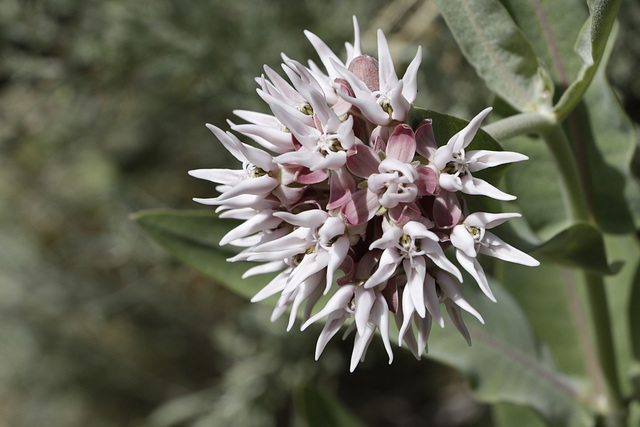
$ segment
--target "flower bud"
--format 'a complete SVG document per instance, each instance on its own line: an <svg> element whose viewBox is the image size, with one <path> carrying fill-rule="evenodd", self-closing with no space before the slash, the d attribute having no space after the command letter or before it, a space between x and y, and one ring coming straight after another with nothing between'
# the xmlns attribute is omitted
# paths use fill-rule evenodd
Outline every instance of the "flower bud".
<svg viewBox="0 0 640 427"><path fill-rule="evenodd" d="M379 70L377 61L371 57L364 54L353 59L349 65L348 70L355 74L358 78L364 82L370 91L374 92L379 90Z"/></svg>

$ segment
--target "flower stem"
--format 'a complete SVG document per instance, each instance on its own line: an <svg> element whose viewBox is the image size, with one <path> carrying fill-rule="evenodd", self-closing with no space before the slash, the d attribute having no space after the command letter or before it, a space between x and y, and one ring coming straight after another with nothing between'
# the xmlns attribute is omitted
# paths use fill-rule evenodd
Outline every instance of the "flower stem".
<svg viewBox="0 0 640 427"><path fill-rule="evenodd" d="M617 370L617 360L614 346L610 311L603 276L589 272L584 272L588 303L590 308L599 363L602 374L605 379L607 391L607 400L602 411L606 427L620 427L625 425L627 416ZM555 159L560 176L570 218L574 222L586 221L595 225L595 221L590 211L580 176L575 155L561 125L557 123L546 127L540 131L551 153Z"/></svg>
<svg viewBox="0 0 640 427"><path fill-rule="evenodd" d="M542 129L541 134L556 162L557 168L561 176L562 188L565 194L565 200L570 217L574 222L581 221L593 222L588 206L585 193L581 181L575 154L574 153L563 129L559 124L555 124Z"/></svg>
<svg viewBox="0 0 640 427"><path fill-rule="evenodd" d="M608 397L608 404L604 414L606 427L617 427L626 425L626 408L618 376L613 338L607 295L602 276L594 273L584 272L588 302L591 310L600 366L607 385Z"/></svg>
<svg viewBox="0 0 640 427"><path fill-rule="evenodd" d="M521 135L531 133L538 133L552 126L555 122L555 117L539 113L520 113L483 126L483 130L490 134L493 138L499 141Z"/></svg>

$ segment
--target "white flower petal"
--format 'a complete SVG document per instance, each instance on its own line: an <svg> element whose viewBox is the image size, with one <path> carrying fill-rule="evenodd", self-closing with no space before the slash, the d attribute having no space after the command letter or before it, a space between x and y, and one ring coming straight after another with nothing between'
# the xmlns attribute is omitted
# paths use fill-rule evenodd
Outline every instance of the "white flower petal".
<svg viewBox="0 0 640 427"><path fill-rule="evenodd" d="M477 253L475 246L475 241L472 235L467 229L465 225L458 225L453 228L450 237L451 244L457 249L465 253L469 257L475 257Z"/></svg>
<svg viewBox="0 0 640 427"><path fill-rule="evenodd" d="M352 284L350 285L344 285L340 287L335 291L334 295L330 298L325 307L309 319L302 325L301 330L305 330L309 326L318 320L334 312L346 309L354 294L356 286Z"/></svg>
<svg viewBox="0 0 640 427"><path fill-rule="evenodd" d="M303 302L309 298L314 294L321 295L322 286L318 286L324 277L324 272L318 272L311 276L300 285L296 293L295 299L291 305L291 310L288 323L286 330L290 331L294 324L299 309Z"/></svg>
<svg viewBox="0 0 640 427"><path fill-rule="evenodd" d="M406 259L403 261L403 265L407 278L407 282L405 292L409 292L415 309L418 315L423 318L426 316L426 308L424 302L424 285L426 273L426 260L422 257L414 257L411 261Z"/></svg>
<svg viewBox="0 0 640 427"><path fill-rule="evenodd" d="M404 86L402 90L402 94L409 104L413 104L416 98L417 94L417 75L419 67L421 63L422 57L422 50L419 45L416 55L407 68L403 77L402 80L404 82Z"/></svg>
<svg viewBox="0 0 640 427"><path fill-rule="evenodd" d="M486 232L481 246L480 247L480 252L505 261L516 263L528 266L538 266L540 263L532 257L508 244L490 232Z"/></svg>
<svg viewBox="0 0 640 427"><path fill-rule="evenodd" d="M446 173L441 173L439 176L438 182L443 189L450 192L463 191L464 187L461 178L457 175L453 175Z"/></svg>
<svg viewBox="0 0 640 427"><path fill-rule="evenodd" d="M220 169L198 169L196 170L192 170L188 172L189 175L199 179L202 179L217 183L233 186L238 184L246 177L246 173L242 170Z"/></svg>
<svg viewBox="0 0 640 427"><path fill-rule="evenodd" d="M474 278L483 292L491 301L496 302L497 301L490 288L483 269L475 257L469 257L460 251L456 250L456 257L461 266Z"/></svg>
<svg viewBox="0 0 640 427"><path fill-rule="evenodd" d="M355 290L355 303L354 316L357 333L362 336L365 332L372 313L371 311L376 300L376 292L372 289L367 289L361 286Z"/></svg>
<svg viewBox="0 0 640 427"><path fill-rule="evenodd" d="M399 240L402 235L402 230L397 227L392 227L385 231L381 237L373 242L369 247L370 250L377 249L385 249L397 246Z"/></svg>
<svg viewBox="0 0 640 427"><path fill-rule="evenodd" d="M444 319L441 314L439 298L437 294L436 288L436 284L435 280L431 275L427 274L425 279L424 286L424 304L432 317L441 328L445 327L444 326Z"/></svg>
<svg viewBox="0 0 640 427"><path fill-rule="evenodd" d="M327 267L325 295L328 292L333 282L335 273L347 256L350 245L348 236L340 236L333 245L329 253L329 259Z"/></svg>
<svg viewBox="0 0 640 427"><path fill-rule="evenodd" d="M439 271L436 274L436 280L442 291L446 296L457 305L475 317L483 324L485 323L482 317L466 300L462 294L462 290L456 281L450 276L443 272Z"/></svg>
<svg viewBox="0 0 640 427"><path fill-rule="evenodd" d="M455 326L461 334L465 339L468 345L471 346L471 339L468 331L464 323L460 310L457 305L454 304L450 301L446 299L445 304L448 314Z"/></svg>
<svg viewBox="0 0 640 427"><path fill-rule="evenodd" d="M380 87L380 91L384 93L388 92L393 89L398 85L398 79L395 71L393 62L387 41L382 30L378 29L377 33L378 53Z"/></svg>
<svg viewBox="0 0 640 427"><path fill-rule="evenodd" d="M483 195L499 200L509 201L517 199L516 197L503 192L492 185L483 180L473 177L469 174L461 177L462 185L461 191L467 194L474 195ZM441 186L445 187L440 180Z"/></svg>
<svg viewBox="0 0 640 427"><path fill-rule="evenodd" d="M430 314L426 314L428 315L423 319L422 318L416 319L416 323L418 331L418 340L417 344L419 351L419 357L428 352L428 347L427 343L432 323L432 318Z"/></svg>
<svg viewBox="0 0 640 427"><path fill-rule="evenodd" d="M373 322L379 330L386 351L389 357L389 364L393 363L393 355L389 335L389 309L385 299L380 293L376 299L370 315L372 316Z"/></svg>
<svg viewBox="0 0 640 427"><path fill-rule="evenodd" d="M348 317L345 312L336 311L330 314L320 335L317 342L315 353L315 360L317 361L319 358L330 339L337 333L344 324L345 321Z"/></svg>
<svg viewBox="0 0 640 427"><path fill-rule="evenodd" d="M244 272L242 276L243 279L250 277L255 275L264 274L275 272L282 269L282 268L286 267L286 263L282 260L278 260L256 266L249 269Z"/></svg>
<svg viewBox="0 0 640 427"><path fill-rule="evenodd" d="M222 238L219 243L222 246L232 242L237 239L244 237L262 230L272 229L278 226L282 221L281 219L273 216L273 211L268 210L257 213L253 218L247 220L227 233Z"/></svg>
<svg viewBox="0 0 640 427"><path fill-rule="evenodd" d="M287 269L280 273L273 279L251 299L251 303L261 301L277 293L282 291L286 285L287 279L291 273L291 269Z"/></svg>
<svg viewBox="0 0 640 427"><path fill-rule="evenodd" d="M372 288L386 281L395 274L398 265L402 258L395 248L389 248L384 250L380 259L378 268L364 284L364 288Z"/></svg>
<svg viewBox="0 0 640 427"><path fill-rule="evenodd" d="M486 168L509 163L522 161L530 159L526 155L516 152L500 151L476 150L474 151L470 151L466 153L466 158L469 163L469 169L472 173Z"/></svg>
<svg viewBox="0 0 640 427"><path fill-rule="evenodd" d="M474 212L465 218L464 223L470 226L478 228L483 228L490 229L495 227L501 224L510 219L514 218L518 218L522 216L521 214L517 213L498 213Z"/></svg>

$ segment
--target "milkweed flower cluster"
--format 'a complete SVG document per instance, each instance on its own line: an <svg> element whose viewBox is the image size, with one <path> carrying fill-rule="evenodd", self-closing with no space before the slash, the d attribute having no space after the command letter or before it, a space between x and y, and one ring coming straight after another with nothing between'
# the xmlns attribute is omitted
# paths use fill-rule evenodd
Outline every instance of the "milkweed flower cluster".
<svg viewBox="0 0 640 427"><path fill-rule="evenodd" d="M283 55L282 69L287 79L266 65L257 92L268 105L272 114L240 110L234 112L245 124L229 123L234 133L207 125L228 151L243 164L242 170L204 169L189 171L192 176L218 183L219 197L194 200L216 206L221 218L231 218L244 221L222 238L221 243L245 248L229 261L251 261L261 263L245 272L245 277L267 273L279 273L251 300L258 301L280 294L271 319L275 321L290 309L288 331L300 314L303 330L318 320L326 319L317 343L316 360L332 337L348 322L347 334L355 330L355 339L350 368L353 372L378 329L391 363L393 356L389 335L391 316L399 329L399 345L406 344L418 359L427 349L427 339L433 322L444 327L443 307L454 325L470 344L470 338L461 313L462 309L484 323L481 315L465 300L460 285L463 279L459 266L471 274L487 297L495 301L483 270L476 257L480 253L526 265L538 265L534 259L509 245L488 230L519 214L467 213L463 194L480 195L510 201L513 197L472 174L483 169L528 158L515 152L465 151L491 109L485 109L444 145L435 140L431 120L425 120L414 129L406 123L417 93L417 73L421 58L420 48L401 79L397 77L386 39L378 30L378 60L362 54L358 25L354 17L355 41L346 44L347 56L343 63L315 34L304 32L318 53L325 70L310 61L306 66ZM446 257L444 250L452 245L459 267ZM314 312L314 307L323 295L329 295L325 306ZM262 149L238 140L237 133L251 139Z"/></svg>

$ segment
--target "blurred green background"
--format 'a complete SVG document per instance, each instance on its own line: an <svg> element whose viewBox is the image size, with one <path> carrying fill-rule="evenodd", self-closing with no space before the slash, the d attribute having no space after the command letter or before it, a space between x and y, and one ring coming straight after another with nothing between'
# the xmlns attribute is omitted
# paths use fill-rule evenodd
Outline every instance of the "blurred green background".
<svg viewBox="0 0 640 427"><path fill-rule="evenodd" d="M213 186L189 177L186 170L229 165L230 157L203 124L209 122L224 127L234 108L267 111L254 90L264 63L279 70L280 52L300 61L317 57L301 31L308 28L343 56L343 41L353 41L351 15L359 16L366 52L376 56L375 30L382 27L389 39L398 70L401 74L420 44L425 48L417 104L468 119L490 102L490 94L465 62L433 4L427 1L344 0L340 1L194 0L1 0L0 5L0 187L0 426L304 426L300 391L311 385L336 396L368 426L491 426L491 411L470 399L464 381L454 372L434 362L418 362L402 350L395 349L396 361L389 367L377 341L355 373L347 373L352 342L332 341L318 363L312 359L319 328L286 334L284 321L269 324L269 309L242 300L170 257L129 219L129 213L151 208L206 209L190 199L215 195ZM622 2L620 34L609 73L625 107L637 123L640 118L640 27L640 7L634 2Z"/></svg>

